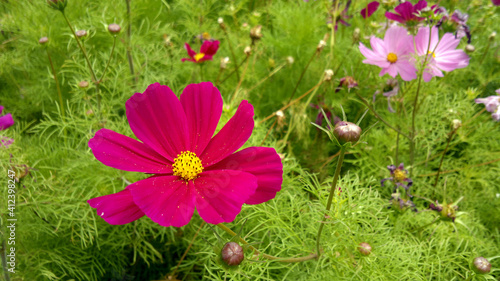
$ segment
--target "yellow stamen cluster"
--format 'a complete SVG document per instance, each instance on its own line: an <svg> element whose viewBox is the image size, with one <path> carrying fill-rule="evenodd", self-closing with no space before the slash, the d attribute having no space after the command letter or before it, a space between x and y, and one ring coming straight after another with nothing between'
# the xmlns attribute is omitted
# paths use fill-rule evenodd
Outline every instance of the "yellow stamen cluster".
<svg viewBox="0 0 500 281"><path fill-rule="evenodd" d="M387 55L387 59L390 63L394 63L396 62L398 58L396 54L392 53L390 53Z"/></svg>
<svg viewBox="0 0 500 281"><path fill-rule="evenodd" d="M173 171L173 175L178 176L182 178L187 181L195 179L203 170L203 167L201 161L194 152L187 151L182 151L174 160L174 164L172 165Z"/></svg>
<svg viewBox="0 0 500 281"><path fill-rule="evenodd" d="M205 55L204 53L198 53L194 55L194 59L197 61L201 60Z"/></svg>
<svg viewBox="0 0 500 281"><path fill-rule="evenodd" d="M407 177L407 173L406 172L402 170L396 169L394 172L394 179L396 182L400 182L404 181Z"/></svg>
<svg viewBox="0 0 500 281"><path fill-rule="evenodd" d="M428 51L428 54L431 54L434 59L436 57L434 52L430 51Z"/></svg>
<svg viewBox="0 0 500 281"><path fill-rule="evenodd" d="M207 40L211 39L211 37L209 33L207 32L203 32L202 34L202 38L206 40Z"/></svg>

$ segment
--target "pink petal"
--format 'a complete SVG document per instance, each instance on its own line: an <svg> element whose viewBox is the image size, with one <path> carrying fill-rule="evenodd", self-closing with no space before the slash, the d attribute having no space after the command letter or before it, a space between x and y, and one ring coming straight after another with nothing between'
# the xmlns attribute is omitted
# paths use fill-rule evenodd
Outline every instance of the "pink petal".
<svg viewBox="0 0 500 281"><path fill-rule="evenodd" d="M434 52L438 58L439 54L443 53L449 50L455 50L458 45L459 45L460 41L460 39L456 39L454 35L451 33L445 33L434 51Z"/></svg>
<svg viewBox="0 0 500 281"><path fill-rule="evenodd" d="M253 106L244 99L240 104L235 114L208 144L200 158L204 167L206 168L218 162L234 152L242 146L249 138L254 128L254 122L253 118L254 114Z"/></svg>
<svg viewBox="0 0 500 281"><path fill-rule="evenodd" d="M0 115L3 111L4 107L0 105Z"/></svg>
<svg viewBox="0 0 500 281"><path fill-rule="evenodd" d="M414 65L406 61L401 61L401 60L396 63L395 64L397 68L397 70L401 77L404 81L410 81L417 78L417 70L414 66Z"/></svg>
<svg viewBox="0 0 500 281"><path fill-rule="evenodd" d="M362 17L366 19L366 18L371 16L378 8L379 6L379 2L377 1L373 1L369 3L366 8L362 9L360 13Z"/></svg>
<svg viewBox="0 0 500 281"><path fill-rule="evenodd" d="M182 58L181 60L182 62L189 61L197 63L197 61L193 59L189 58Z"/></svg>
<svg viewBox="0 0 500 281"><path fill-rule="evenodd" d="M211 56L215 55L219 47L220 42L216 40L217 41L204 41L200 49L200 53L204 53L206 55Z"/></svg>
<svg viewBox="0 0 500 281"><path fill-rule="evenodd" d="M385 60L387 60L386 58L388 53L387 46L383 40L374 36L373 35L370 39L370 43L373 50L377 55L377 56L381 57Z"/></svg>
<svg viewBox="0 0 500 281"><path fill-rule="evenodd" d="M385 36L384 37L384 43L387 48L387 52L391 52L396 53L399 57L401 54L401 52L398 52L401 44L402 45L407 46L407 42L410 41L411 43L411 36L408 35L406 29L402 27L396 26L391 26L386 32Z"/></svg>
<svg viewBox="0 0 500 281"><path fill-rule="evenodd" d="M97 214L110 224L115 225L120 225L129 223L138 219L144 216L144 214L137 206L132 199L132 197L129 190L126 189L117 193L94 198L87 201L91 207L97 209Z"/></svg>
<svg viewBox="0 0 500 281"><path fill-rule="evenodd" d="M364 62L362 63L375 65L383 68L384 67L388 67L390 64L385 56L381 56L378 54L367 48L361 43L360 43L359 47L360 51L367 59L362 61Z"/></svg>
<svg viewBox="0 0 500 281"><path fill-rule="evenodd" d="M415 37L415 42L417 53L420 56L427 55L429 51L430 52L434 51L439 41L439 36L437 27L433 27L432 32L431 42L429 46L429 28L427 27L423 27L421 28L420 28L416 36Z"/></svg>
<svg viewBox="0 0 500 281"><path fill-rule="evenodd" d="M188 43L184 43L186 44L184 46L187 51L189 57L190 56L191 58L195 58L194 57L196 54L197 53L193 50L192 49Z"/></svg>
<svg viewBox="0 0 500 281"><path fill-rule="evenodd" d="M468 55L462 50L450 50L435 56L437 57L435 59L437 67L442 70L447 71L451 71L458 68L463 68L467 66L469 62L470 59Z"/></svg>
<svg viewBox="0 0 500 281"><path fill-rule="evenodd" d="M218 89L210 82L205 82L198 84L191 84L186 87L181 95L180 100L186 114L188 127L190 134L190 140L191 146L194 150L195 154L200 155L210 141L217 127L222 111L223 104L222 97Z"/></svg>
<svg viewBox="0 0 500 281"><path fill-rule="evenodd" d="M9 113L3 116L0 116L0 130L4 130L10 127L14 124L14 121L12 117L11 113Z"/></svg>
<svg viewBox="0 0 500 281"><path fill-rule="evenodd" d="M189 143L190 138L188 129L187 120L184 110L179 100L169 87L156 83L149 86L143 94L136 93L126 102L127 116L130 126L135 135L143 142L172 162L181 151L190 150Z"/></svg>
<svg viewBox="0 0 500 281"><path fill-rule="evenodd" d="M110 130L101 128L89 142L89 147L91 148L94 155L99 161L108 166L125 171L129 171L149 173L172 173L171 163L148 146L133 139Z"/></svg>
<svg viewBox="0 0 500 281"><path fill-rule="evenodd" d="M249 204L259 204L267 201L273 199L278 191L280 191L283 179L283 166L280 158L274 148L264 147L249 147L231 155L218 163L210 167L210 170L240 170L251 174L257 177L257 182L258 186L256 192L244 203Z"/></svg>
<svg viewBox="0 0 500 281"><path fill-rule="evenodd" d="M180 227L186 225L190 220L194 211L194 203L195 197L193 192L194 190L189 183L176 176L158 176L148 178L137 182L128 186L134 201L139 207L150 219L159 224L166 227L171 226Z"/></svg>
<svg viewBox="0 0 500 281"><path fill-rule="evenodd" d="M241 210L242 206L257 189L257 178L250 174L242 171L228 170L220 171L208 171L204 172L196 179L190 183L196 191L196 207L199 214L204 221L211 224L216 224L226 222L232 222Z"/></svg>

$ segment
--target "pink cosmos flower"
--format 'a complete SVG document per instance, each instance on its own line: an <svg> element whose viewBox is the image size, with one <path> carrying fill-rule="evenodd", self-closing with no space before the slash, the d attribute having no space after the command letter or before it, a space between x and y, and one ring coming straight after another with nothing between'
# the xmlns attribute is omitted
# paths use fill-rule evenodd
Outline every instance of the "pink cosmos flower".
<svg viewBox="0 0 500 281"><path fill-rule="evenodd" d="M490 96L486 98L480 98L474 100L478 104L484 104L488 112L492 113L492 118L496 121L500 121L500 89L496 90L496 92L499 95L494 96Z"/></svg>
<svg viewBox="0 0 500 281"><path fill-rule="evenodd" d="M169 87L156 83L149 86L143 94L137 92L126 103L126 113L131 129L139 141L107 129L100 129L89 142L89 146L97 159L105 165L122 170L152 174L149 178L131 184L124 190L117 193L91 199L87 201L104 220L111 224L127 224L146 215L159 225L180 227L185 225L190 221L195 209L204 221L211 224L233 221L241 209L243 204L259 204L272 199L281 188L283 174L281 159L273 148L261 147L250 147L234 153L250 138L254 125L253 106L245 100L241 102L235 114L217 134L213 136L222 113L223 102L220 92L209 81L198 84L190 84L184 90L179 100Z"/></svg>
<svg viewBox="0 0 500 281"><path fill-rule="evenodd" d="M415 37L416 51L419 56L423 56L427 55L429 56L425 70L423 74L424 81L429 82L433 76L443 77L442 71L451 71L459 68L463 68L467 66L470 58L463 50L457 50L455 49L461 41L455 37L452 33L445 33L443 37L439 40L438 28L433 26L430 46L429 43L429 27L424 27L420 29Z"/></svg>
<svg viewBox="0 0 500 281"><path fill-rule="evenodd" d="M383 40L372 36L370 40L372 51L360 43L359 48L361 52L367 59L363 61L363 63L375 65L382 68L380 75L381 76L387 73L394 78L399 73L403 80L408 81L415 79L417 77L416 73L417 71L412 62L410 62L413 49L412 36L408 34L404 27L391 26L387 31Z"/></svg>
<svg viewBox="0 0 500 281"><path fill-rule="evenodd" d="M424 18L418 17L415 14L426 7L427 7L427 2L423 0L418 2L418 3L414 5L409 1L402 3L395 7L395 10L397 13L386 12L385 15L388 19L396 21L403 24L408 24L412 25L420 21L424 20Z"/></svg>
<svg viewBox="0 0 500 281"><path fill-rule="evenodd" d="M368 4L366 8L362 9L360 13L363 18L365 19L371 16L378 8L380 4L378 1L373 1Z"/></svg>
<svg viewBox="0 0 500 281"><path fill-rule="evenodd" d="M208 60L212 60L214 55L215 55L218 50L220 42L216 40L214 41L210 41L208 40L203 42L202 46L200 48L200 52L198 53L192 50L189 44L185 42L185 48L190 58L182 58L181 60L182 62L187 61L191 61L195 63L200 63Z"/></svg>
<svg viewBox="0 0 500 281"><path fill-rule="evenodd" d="M14 121L12 117L11 113L9 113L3 116L0 116L0 130L4 130L8 128L14 124ZM0 105L0 114L1 114L4 108L4 107Z"/></svg>

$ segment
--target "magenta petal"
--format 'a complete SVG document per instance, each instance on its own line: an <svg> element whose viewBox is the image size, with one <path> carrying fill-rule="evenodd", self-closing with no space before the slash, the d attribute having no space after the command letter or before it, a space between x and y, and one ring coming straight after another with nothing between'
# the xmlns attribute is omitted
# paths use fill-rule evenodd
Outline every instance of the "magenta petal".
<svg viewBox="0 0 500 281"><path fill-rule="evenodd" d="M396 14L390 12L386 12L385 14L386 18L388 18L390 20L396 21L401 23L405 23L405 19L402 17Z"/></svg>
<svg viewBox="0 0 500 281"><path fill-rule="evenodd" d="M202 53L206 55L211 56L215 55L219 47L220 42L216 40L217 41L204 41L201 47L200 48L200 53Z"/></svg>
<svg viewBox="0 0 500 281"><path fill-rule="evenodd" d="M181 95L180 100L186 114L189 131L191 140L190 141L191 145L194 149L195 154L200 155L208 144L214 133L222 113L223 102L222 97L218 89L210 82L205 82L198 84L191 84L186 87Z"/></svg>
<svg viewBox="0 0 500 281"><path fill-rule="evenodd" d="M249 138L254 128L254 122L253 118L254 114L253 106L245 100L240 103L240 104L235 114L208 144L200 158L202 160L203 166L206 168L218 162L234 152L242 146Z"/></svg>
<svg viewBox="0 0 500 281"><path fill-rule="evenodd" d="M256 192L244 203L249 204L259 204L274 198L281 189L283 178L283 166L280 158L274 148L264 147L249 147L231 155L218 163L210 167L210 170L240 170L251 174L257 177L257 182L258 186Z"/></svg>
<svg viewBox="0 0 500 281"><path fill-rule="evenodd" d="M11 113L9 113L3 116L0 116L0 130L4 130L10 127L14 124L14 121L12 117Z"/></svg>
<svg viewBox="0 0 500 281"><path fill-rule="evenodd" d="M192 49L188 43L184 43L186 44L184 46L189 56L192 58L196 55L196 52L193 50Z"/></svg>
<svg viewBox="0 0 500 281"><path fill-rule="evenodd" d="M89 147L91 148L94 155L99 161L108 166L125 171L129 171L149 173L172 173L171 163L148 146L133 139L110 130L101 128L89 142Z"/></svg>
<svg viewBox="0 0 500 281"><path fill-rule="evenodd" d="M379 5L380 5L378 1L374 1L370 3L369 3L366 8L362 9L360 13L362 17L366 19L368 17L369 17L378 9Z"/></svg>
<svg viewBox="0 0 500 281"><path fill-rule="evenodd" d="M131 128L135 135L143 142L172 162L181 151L190 150L189 143L189 134L186 115L182 106L179 100L169 87L156 83L149 86L143 94L137 93L132 96L126 103L126 111L128 120Z"/></svg>
<svg viewBox="0 0 500 281"><path fill-rule="evenodd" d="M117 193L94 198L87 201L91 207L97 209L97 214L110 224L115 225L119 225L126 224L141 218L144 214L137 206L132 199L132 197L129 190L126 189Z"/></svg>
<svg viewBox="0 0 500 281"><path fill-rule="evenodd" d="M159 224L166 227L171 226L180 227L186 225L190 220L194 211L194 189L185 181L176 176L159 176L148 178L137 182L128 186L127 189L129 189L135 202L139 207L150 219Z"/></svg>
<svg viewBox="0 0 500 281"><path fill-rule="evenodd" d="M196 199L196 207L199 214L204 221L211 224L216 224L226 222L232 222L240 212L243 204L247 201L250 196L255 193L257 186L257 177L242 171L228 170L218 171L208 171L204 172L196 179L189 184L195 189Z"/></svg>

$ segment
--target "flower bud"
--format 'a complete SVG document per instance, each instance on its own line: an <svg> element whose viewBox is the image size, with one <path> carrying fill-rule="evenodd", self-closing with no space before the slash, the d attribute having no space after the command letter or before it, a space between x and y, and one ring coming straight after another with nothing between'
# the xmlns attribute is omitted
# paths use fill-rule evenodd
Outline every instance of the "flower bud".
<svg viewBox="0 0 500 281"><path fill-rule="evenodd" d="M287 59L287 63L291 65L292 64L294 63L294 58L292 56L288 56Z"/></svg>
<svg viewBox="0 0 500 281"><path fill-rule="evenodd" d="M67 1L65 0L47 0L47 4L52 8L59 11L63 12L67 4Z"/></svg>
<svg viewBox="0 0 500 281"><path fill-rule="evenodd" d="M496 32L492 32L489 37L489 40L492 41L494 40L497 34Z"/></svg>
<svg viewBox="0 0 500 281"><path fill-rule="evenodd" d="M473 45L469 44L467 46L466 44L465 50L466 52L471 53L475 51L475 47Z"/></svg>
<svg viewBox="0 0 500 281"><path fill-rule="evenodd" d="M79 81L78 86L79 88L84 89L88 87L89 86L89 82L88 82L84 80L80 82Z"/></svg>
<svg viewBox="0 0 500 281"><path fill-rule="evenodd" d="M38 42L39 42L39 44L43 45L47 43L49 41L48 37L43 37L41 38L40 38Z"/></svg>
<svg viewBox="0 0 500 281"><path fill-rule="evenodd" d="M108 26L108 30L112 35L116 35L120 33L121 29L120 25L116 24L117 23L113 23L109 25Z"/></svg>
<svg viewBox="0 0 500 281"><path fill-rule="evenodd" d="M246 46L248 47L245 47L244 52L248 57L250 55L252 50L250 46Z"/></svg>
<svg viewBox="0 0 500 281"><path fill-rule="evenodd" d="M455 129L455 130L462 126L462 124L461 120L455 119L451 121L453 122L452 123L453 129Z"/></svg>
<svg viewBox="0 0 500 281"><path fill-rule="evenodd" d="M221 69L225 69L227 68L227 64L230 62L229 57L223 57L225 58L221 58L220 63L220 67Z"/></svg>
<svg viewBox="0 0 500 281"><path fill-rule="evenodd" d="M475 271L480 274L485 274L490 272L491 268L491 264L486 258L482 257L476 257L474 260Z"/></svg>
<svg viewBox="0 0 500 281"><path fill-rule="evenodd" d="M222 259L227 265L232 266L236 266L240 264L244 259L244 254L243 250L241 246L235 242L227 242L222 249L221 256Z"/></svg>
<svg viewBox="0 0 500 281"><path fill-rule="evenodd" d="M85 30L79 30L75 32L76 36L79 38L81 38L87 36L87 31Z"/></svg>
<svg viewBox="0 0 500 281"><path fill-rule="evenodd" d="M353 32L353 41L354 43L358 43L360 41L360 37L361 31L359 28L355 28Z"/></svg>
<svg viewBox="0 0 500 281"><path fill-rule="evenodd" d="M275 60L271 58L269 58L268 63L269 67L274 68L276 65Z"/></svg>
<svg viewBox="0 0 500 281"><path fill-rule="evenodd" d="M353 123L345 121L340 121L335 125L334 132L333 132L338 141L342 144L349 142L354 143L358 141L361 135L362 131L360 127Z"/></svg>
<svg viewBox="0 0 500 281"><path fill-rule="evenodd" d="M260 25L253 27L250 31L250 36L252 40L252 41L259 40L263 37L262 30L262 25Z"/></svg>
<svg viewBox="0 0 500 281"><path fill-rule="evenodd" d="M365 242L361 242L358 247L358 251L363 255L367 256L371 253L372 249L371 245Z"/></svg>
<svg viewBox="0 0 500 281"><path fill-rule="evenodd" d="M223 24L224 22L223 18L221 17L219 17L217 21L218 21L218 24Z"/></svg>
<svg viewBox="0 0 500 281"><path fill-rule="evenodd" d="M322 51L325 46L326 48L327 43L323 40L320 40L319 45L318 43L317 50L318 52Z"/></svg>
<svg viewBox="0 0 500 281"><path fill-rule="evenodd" d="M333 70L329 69L327 69L326 71L325 69L324 76L324 81L330 81L332 78L334 74Z"/></svg>

